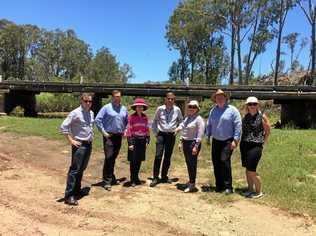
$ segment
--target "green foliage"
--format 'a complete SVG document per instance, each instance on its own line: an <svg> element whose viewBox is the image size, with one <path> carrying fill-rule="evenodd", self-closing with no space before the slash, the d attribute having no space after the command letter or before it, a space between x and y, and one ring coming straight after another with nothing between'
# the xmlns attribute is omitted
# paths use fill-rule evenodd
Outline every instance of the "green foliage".
<svg viewBox="0 0 316 236"><path fill-rule="evenodd" d="M63 94L57 93L59 94L45 93L41 93L40 95L36 96L37 102L37 111L42 113L47 112L68 112L74 109L79 106L79 97L76 97L71 94Z"/></svg>
<svg viewBox="0 0 316 236"><path fill-rule="evenodd" d="M63 31L58 29L50 31L45 30L33 25L17 25L11 22L4 20L0 20L0 71L3 75L5 80L11 79L20 80L47 81L54 80L58 78L62 80L79 82L81 77L87 82L124 83L133 78L134 74L130 65L126 64L120 65L115 56L111 54L109 50L103 47L93 56L90 46L85 42L77 37L75 31L70 29Z"/></svg>

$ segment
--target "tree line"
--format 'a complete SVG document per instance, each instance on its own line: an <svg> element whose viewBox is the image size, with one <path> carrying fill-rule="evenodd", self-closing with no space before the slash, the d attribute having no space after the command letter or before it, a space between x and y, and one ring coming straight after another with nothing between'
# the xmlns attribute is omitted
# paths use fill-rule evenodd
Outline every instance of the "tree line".
<svg viewBox="0 0 316 236"><path fill-rule="evenodd" d="M172 14L166 27L166 37L170 48L178 51L180 56L178 60L173 62L169 69L169 81L178 82L184 82L188 80L193 83L217 84L227 77L229 84L249 84L254 78L253 66L259 55L265 52L268 45L275 39L277 43L275 58L271 64L271 74L274 78L274 85L278 84L277 78L285 69L285 61L280 59L283 53L280 48L282 43L286 44L290 53L290 67L287 71L301 71L305 69L299 62L299 54L309 43L310 47L310 62L308 67L311 83L315 75L315 39L316 5L314 0L182 0ZM299 8L307 19L310 30L310 38L301 37L299 33L294 32L284 36L283 31L288 13L295 8Z"/></svg>
<svg viewBox="0 0 316 236"><path fill-rule="evenodd" d="M127 64L120 64L108 48L103 47L96 51L95 56L89 45L85 42L77 37L75 31L70 29L64 31L59 29L51 30L42 29L35 25L26 24L24 25L19 25L4 19L0 21L0 73L5 81L11 79L38 81L68 81L101 82L125 83L130 79L134 77L133 71L131 66Z"/></svg>

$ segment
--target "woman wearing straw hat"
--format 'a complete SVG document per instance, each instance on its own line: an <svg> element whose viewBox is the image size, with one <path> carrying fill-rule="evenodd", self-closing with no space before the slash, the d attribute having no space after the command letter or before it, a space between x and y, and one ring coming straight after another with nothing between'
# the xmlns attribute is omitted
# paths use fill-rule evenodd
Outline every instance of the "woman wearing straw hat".
<svg viewBox="0 0 316 236"><path fill-rule="evenodd" d="M225 194L229 194L233 193L232 181L231 160L231 156L234 150L237 146L240 139L241 133L241 117L239 112L236 107L228 104L228 97L226 93L222 90L218 89L212 96L213 101L217 104L210 110L207 126L206 133L208 137L212 136L212 159L214 170L216 188L216 192L225 192Z"/></svg>
<svg viewBox="0 0 316 236"><path fill-rule="evenodd" d="M150 139L148 116L143 112L149 108L144 99L140 98L136 98L131 108L136 112L128 117L127 135L128 145L128 160L130 163L130 174L131 186L136 187L134 186L142 184L139 178L139 173L141 162L145 160L146 147L149 143Z"/></svg>
<svg viewBox="0 0 316 236"><path fill-rule="evenodd" d="M248 185L248 191L244 195L250 198L259 198L263 196L262 189L261 179L256 170L261 157L263 148L263 144L267 142L270 131L270 124L268 119L266 115L262 113L259 109L259 100L255 97L248 97L245 103L246 105L246 113L242 120L242 134L240 146L242 166L246 168L246 177Z"/></svg>
<svg viewBox="0 0 316 236"><path fill-rule="evenodd" d="M188 103L187 108L187 116L184 120L176 130L177 131L181 130L181 136L180 138L181 142L179 148L182 146L183 151L185 158L186 163L189 177L189 181L186 188L184 190L185 193L192 192L196 190L195 186L197 167L197 160L199 152L201 148L201 141L204 134L205 128L204 120L198 113L200 109L198 101L193 100Z"/></svg>

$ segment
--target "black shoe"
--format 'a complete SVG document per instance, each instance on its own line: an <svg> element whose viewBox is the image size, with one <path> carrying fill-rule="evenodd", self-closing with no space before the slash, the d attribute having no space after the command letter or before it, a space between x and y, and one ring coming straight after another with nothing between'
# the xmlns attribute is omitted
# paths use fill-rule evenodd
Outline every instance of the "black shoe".
<svg viewBox="0 0 316 236"><path fill-rule="evenodd" d="M105 184L104 187L105 190L110 191L111 191L111 185L109 184Z"/></svg>
<svg viewBox="0 0 316 236"><path fill-rule="evenodd" d="M70 205L74 205L74 206L78 205L78 201L76 200L74 196L69 196L71 197L65 198L65 204Z"/></svg>
<svg viewBox="0 0 316 236"><path fill-rule="evenodd" d="M120 181L116 179L112 181L111 184L112 185L120 185Z"/></svg>
<svg viewBox="0 0 316 236"><path fill-rule="evenodd" d="M233 189L225 189L224 193L225 191L225 195L228 195L233 194Z"/></svg>
<svg viewBox="0 0 316 236"><path fill-rule="evenodd" d="M141 185L141 183L142 185L141 180L137 179L133 182L137 185Z"/></svg>
<svg viewBox="0 0 316 236"><path fill-rule="evenodd" d="M131 187L136 187L136 183L135 182L131 182Z"/></svg>
<svg viewBox="0 0 316 236"><path fill-rule="evenodd" d="M226 190L222 188L217 188L216 186L215 191L215 192L220 193L224 192Z"/></svg>
<svg viewBox="0 0 316 236"><path fill-rule="evenodd" d="M157 178L153 178L152 182L150 183L150 187L154 187L159 183L159 179Z"/></svg>
<svg viewBox="0 0 316 236"><path fill-rule="evenodd" d="M162 183L166 183L171 184L172 182L168 177L165 177L161 178L160 182Z"/></svg>

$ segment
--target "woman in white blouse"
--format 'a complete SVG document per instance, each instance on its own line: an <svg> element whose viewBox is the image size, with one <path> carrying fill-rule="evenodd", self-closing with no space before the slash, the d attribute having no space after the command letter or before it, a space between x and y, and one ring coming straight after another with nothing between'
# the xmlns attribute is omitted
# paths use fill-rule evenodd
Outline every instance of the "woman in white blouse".
<svg viewBox="0 0 316 236"><path fill-rule="evenodd" d="M187 116L177 129L176 131L181 131L181 136L180 138L181 142L179 145L180 149L182 145L182 147L188 171L189 181L184 191L185 193L192 192L197 190L195 186L197 167L197 160L199 152L201 148L201 141L204 134L205 125L202 117L198 114L200 109L198 101L192 99L187 105Z"/></svg>

